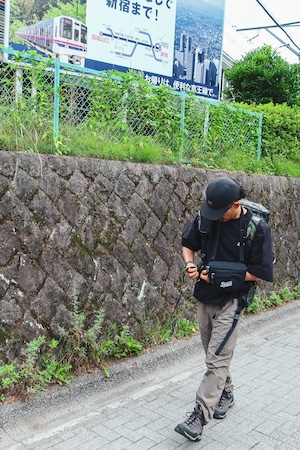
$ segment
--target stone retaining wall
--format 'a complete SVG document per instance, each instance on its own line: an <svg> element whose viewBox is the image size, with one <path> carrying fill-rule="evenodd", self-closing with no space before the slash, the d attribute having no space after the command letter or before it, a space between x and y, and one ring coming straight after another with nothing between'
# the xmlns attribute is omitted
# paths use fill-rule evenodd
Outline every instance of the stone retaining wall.
<svg viewBox="0 0 300 450"><path fill-rule="evenodd" d="M292 289L299 281L300 254L299 207L300 180L283 177L263 176L179 167L128 163L87 158L76 158L29 154L0 152L0 362L14 360L26 342L43 334L53 337L58 334L58 325L67 326L75 299L80 311L84 311L89 322L100 308L105 310L104 332L115 322L128 325L137 338L143 338L146 329L154 329L184 303L186 318L195 314L195 302L191 301L193 284L184 278L180 244L181 231L197 212L203 199L207 183L215 176L232 175L248 190L248 198L264 203L271 211L271 221L276 259L274 284L260 283L261 294L289 285Z"/></svg>

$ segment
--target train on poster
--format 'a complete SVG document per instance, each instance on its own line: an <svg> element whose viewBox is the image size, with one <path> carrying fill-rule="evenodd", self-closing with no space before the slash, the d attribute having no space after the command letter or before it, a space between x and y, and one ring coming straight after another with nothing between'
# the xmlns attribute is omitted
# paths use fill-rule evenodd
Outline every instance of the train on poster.
<svg viewBox="0 0 300 450"><path fill-rule="evenodd" d="M60 16L39 22L17 31L16 35L20 37L32 46L45 55L48 55L54 58L59 58L61 62L81 66L82 66L83 68L87 50L87 28L85 24L74 18L65 16Z"/></svg>

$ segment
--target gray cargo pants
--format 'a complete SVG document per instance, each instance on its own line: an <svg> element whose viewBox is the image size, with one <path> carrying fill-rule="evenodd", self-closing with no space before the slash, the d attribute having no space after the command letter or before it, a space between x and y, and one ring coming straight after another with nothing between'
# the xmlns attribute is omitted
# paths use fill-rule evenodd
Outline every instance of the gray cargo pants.
<svg viewBox="0 0 300 450"><path fill-rule="evenodd" d="M241 318L238 322L233 332L219 356L214 354L228 331L231 327L238 304L238 300L235 298L226 303L223 307L216 305L210 305L199 302L198 309L198 317L200 328L201 339L206 356L205 362L207 368L196 394L196 402L202 406L205 422L206 423L212 420L215 408L221 396L223 389L233 390L233 386L230 371L230 365L236 344L237 338L241 323Z"/></svg>

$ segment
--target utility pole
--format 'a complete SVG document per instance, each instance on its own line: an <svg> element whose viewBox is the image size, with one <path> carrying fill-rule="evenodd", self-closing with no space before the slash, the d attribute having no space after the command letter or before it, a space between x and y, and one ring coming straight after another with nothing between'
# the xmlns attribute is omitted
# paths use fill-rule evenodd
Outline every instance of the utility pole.
<svg viewBox="0 0 300 450"><path fill-rule="evenodd" d="M9 38L10 20L10 0L5 0L5 10L4 29L4 47L8 48L9 46Z"/></svg>

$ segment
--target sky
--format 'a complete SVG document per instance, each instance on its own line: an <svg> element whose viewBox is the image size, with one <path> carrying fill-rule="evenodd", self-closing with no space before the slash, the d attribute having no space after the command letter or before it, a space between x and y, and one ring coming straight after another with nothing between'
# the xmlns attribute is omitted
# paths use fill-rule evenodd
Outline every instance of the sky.
<svg viewBox="0 0 300 450"><path fill-rule="evenodd" d="M224 38L223 45L223 51L236 60L240 59L248 52L266 44L277 50L277 53L291 64L300 62L300 1L294 0L225 0ZM237 31L238 29L270 26L275 24L269 16L264 10L263 7L267 10L280 25L295 22L299 22L298 26L292 26L284 27L284 29L294 42L296 46L289 40L285 33L278 28L269 28L270 31L278 37L276 38L264 29L259 30ZM297 55L286 47L287 42L292 49L299 54Z"/></svg>

